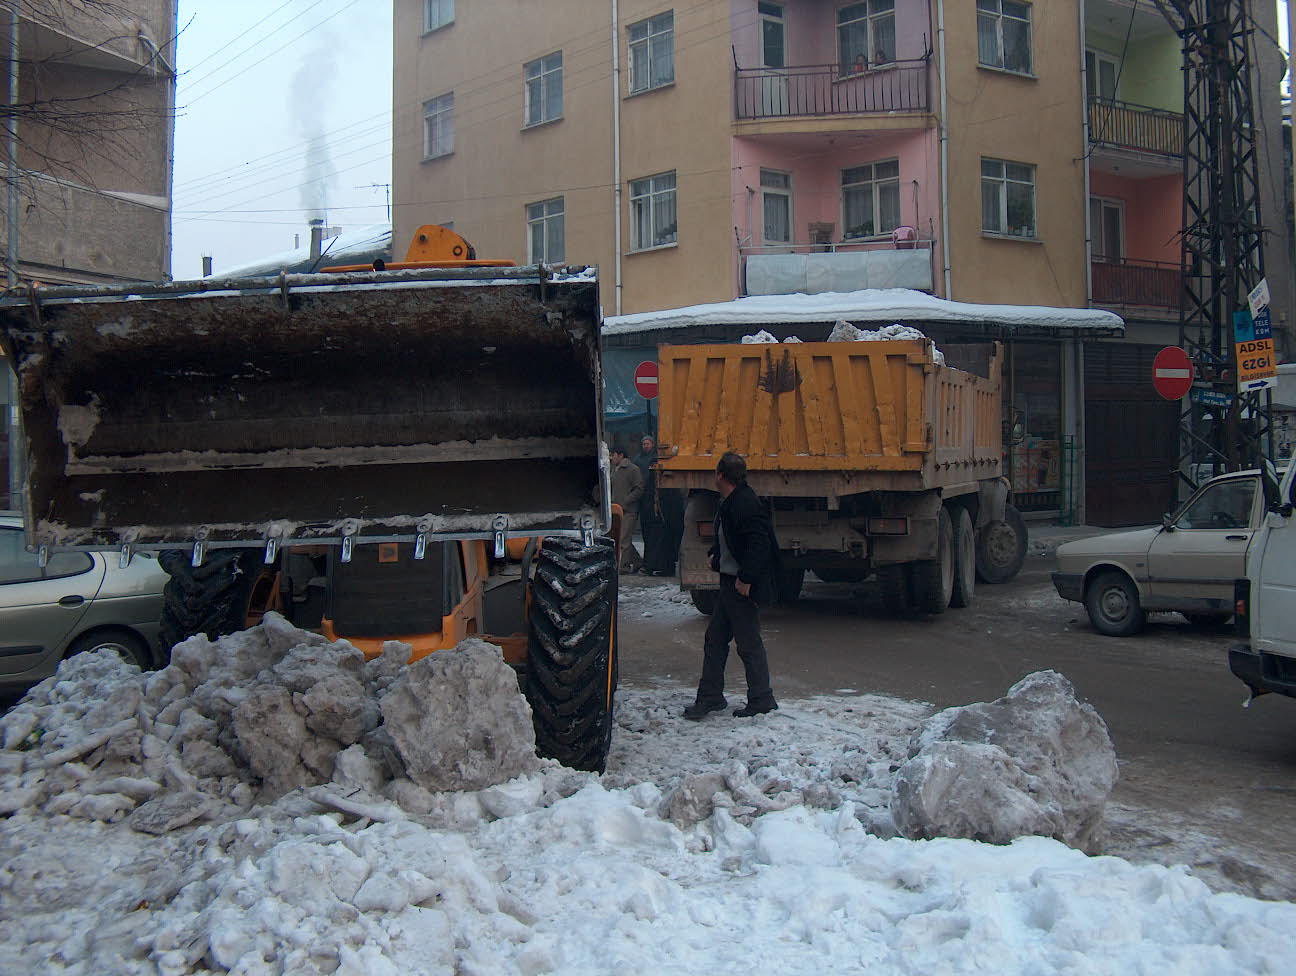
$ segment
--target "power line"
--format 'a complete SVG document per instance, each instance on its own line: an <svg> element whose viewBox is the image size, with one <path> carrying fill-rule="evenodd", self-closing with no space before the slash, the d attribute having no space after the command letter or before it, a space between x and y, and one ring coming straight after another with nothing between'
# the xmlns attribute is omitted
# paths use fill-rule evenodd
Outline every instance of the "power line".
<svg viewBox="0 0 1296 976"><path fill-rule="evenodd" d="M269 20L276 14L297 0L286 0L282 4L261 19L209 54L196 64L187 69L186 74L195 71L200 67L241 39L257 27ZM257 45L254 44L236 56L235 60Z"/></svg>

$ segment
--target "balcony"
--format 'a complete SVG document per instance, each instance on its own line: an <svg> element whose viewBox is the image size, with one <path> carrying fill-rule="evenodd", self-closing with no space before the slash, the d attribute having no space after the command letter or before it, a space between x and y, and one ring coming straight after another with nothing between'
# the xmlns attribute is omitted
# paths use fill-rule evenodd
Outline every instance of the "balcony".
<svg viewBox="0 0 1296 976"><path fill-rule="evenodd" d="M1091 98L1089 104L1089 138L1092 145L1176 158L1183 157L1186 128L1183 114L1108 99Z"/></svg>
<svg viewBox="0 0 1296 976"><path fill-rule="evenodd" d="M797 118L821 118L837 116L879 116L928 113L930 104L929 61L925 59L901 61L843 76L840 64L830 64L780 68L735 69L735 117L739 122Z"/></svg>
<svg viewBox="0 0 1296 976"><path fill-rule="evenodd" d="M1180 265L1169 263L1120 259L1095 258L1091 264L1092 303L1101 306L1135 306L1171 310L1179 309L1183 278Z"/></svg>
<svg viewBox="0 0 1296 976"><path fill-rule="evenodd" d="M846 292L872 288L904 288L930 292L933 288L934 270L933 266L934 242L914 236L899 241L894 234L850 241L757 245L747 244L740 247L743 263L743 295L817 294L828 292Z"/></svg>

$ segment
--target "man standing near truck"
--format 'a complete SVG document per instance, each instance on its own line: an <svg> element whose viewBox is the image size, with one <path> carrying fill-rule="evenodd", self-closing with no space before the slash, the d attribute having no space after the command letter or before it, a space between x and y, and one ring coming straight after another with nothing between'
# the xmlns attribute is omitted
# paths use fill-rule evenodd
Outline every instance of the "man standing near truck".
<svg viewBox="0 0 1296 976"><path fill-rule="evenodd" d="M776 539L766 510L747 481L746 463L741 456L727 451L716 466L715 485L722 499L715 522L715 543L710 550L711 568L720 574L719 596L704 638L704 661L695 702L684 710L684 718L697 720L728 707L724 694L724 675L730 641L734 642L745 669L747 684L747 704L733 711L735 717L749 717L778 709L771 687L767 657L760 630L759 604L773 602L778 555Z"/></svg>
<svg viewBox="0 0 1296 976"><path fill-rule="evenodd" d="M610 451L611 469L611 501L623 509L622 525L620 541L620 574L635 573L643 566L643 559L634 546L634 536L638 526L641 500L644 491L643 478L639 468L627 457L623 448L615 447Z"/></svg>

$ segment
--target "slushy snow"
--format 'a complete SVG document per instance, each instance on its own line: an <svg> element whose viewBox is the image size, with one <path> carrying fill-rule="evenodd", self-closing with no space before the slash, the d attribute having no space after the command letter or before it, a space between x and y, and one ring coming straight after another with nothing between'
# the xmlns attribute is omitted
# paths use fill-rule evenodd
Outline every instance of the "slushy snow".
<svg viewBox="0 0 1296 976"><path fill-rule="evenodd" d="M345 642L327 645L273 617L255 632L192 648L187 660L150 676L104 653L71 659L1 721L0 790L11 812L0 824L0 971L69 974L362 974L719 973L759 969L782 973L1286 973L1296 950L1296 906L1213 892L1183 868L1136 866L1115 857L1091 857L1046 837L1027 837L999 846L963 839L906 840L891 818L894 777L931 708L870 695L824 696L748 721L682 722L680 690L628 690L618 696L616 738L605 776L574 772L547 760L484 788L433 791L408 778L397 729L411 718L385 706L407 674L400 647L357 667ZM269 766L275 785L250 765L256 730L235 730L231 715L256 692L283 688L302 723ZM522 699L487 668L479 644L447 675L484 708L514 709ZM148 803L178 797L205 801L200 817L145 833L130 822ZM309 703L296 687L313 668L345 674L358 685ZM297 762L305 782L285 791ZM197 719L223 712L213 731ZM79 799L61 811L64 792Z"/></svg>

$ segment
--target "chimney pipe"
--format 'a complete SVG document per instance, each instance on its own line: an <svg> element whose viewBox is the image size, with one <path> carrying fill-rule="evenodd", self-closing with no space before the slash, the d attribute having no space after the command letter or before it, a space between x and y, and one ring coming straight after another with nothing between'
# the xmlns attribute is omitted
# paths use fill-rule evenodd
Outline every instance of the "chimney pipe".
<svg viewBox="0 0 1296 976"><path fill-rule="evenodd" d="M210 255L202 255L202 274L204 278L212 276L213 271L213 257Z"/></svg>
<svg viewBox="0 0 1296 976"><path fill-rule="evenodd" d="M309 256L312 261L319 260L321 253L324 227L323 226L324 222L322 218L316 218L309 221L310 231L310 251Z"/></svg>

